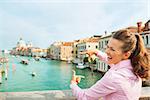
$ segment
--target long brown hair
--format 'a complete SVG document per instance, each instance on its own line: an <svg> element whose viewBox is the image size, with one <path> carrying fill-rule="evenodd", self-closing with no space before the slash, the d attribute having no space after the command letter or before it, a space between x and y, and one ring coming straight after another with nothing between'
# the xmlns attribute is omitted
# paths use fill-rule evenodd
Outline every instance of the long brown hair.
<svg viewBox="0 0 150 100"><path fill-rule="evenodd" d="M149 73L150 67L150 56L147 51L144 45L143 39L142 38L139 33L134 33L129 31L131 30L124 29L126 30L120 30L116 32L112 35L112 38L122 41L124 44L122 48L122 51L125 52L131 51L132 52L129 58L130 60L131 58L131 62L133 69L134 74L140 76L142 78L148 78L150 77Z"/></svg>

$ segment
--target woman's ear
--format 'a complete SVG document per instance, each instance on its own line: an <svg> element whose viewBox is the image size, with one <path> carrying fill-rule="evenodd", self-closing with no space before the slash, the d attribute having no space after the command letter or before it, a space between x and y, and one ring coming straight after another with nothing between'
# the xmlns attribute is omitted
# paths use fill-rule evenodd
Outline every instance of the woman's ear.
<svg viewBox="0 0 150 100"><path fill-rule="evenodd" d="M131 53L130 51L124 53L124 58L127 59L130 57Z"/></svg>

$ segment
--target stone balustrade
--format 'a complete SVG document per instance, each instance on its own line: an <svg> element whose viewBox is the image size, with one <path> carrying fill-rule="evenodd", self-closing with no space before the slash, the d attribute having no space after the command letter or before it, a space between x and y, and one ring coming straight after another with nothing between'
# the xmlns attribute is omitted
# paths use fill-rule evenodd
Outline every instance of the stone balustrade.
<svg viewBox="0 0 150 100"><path fill-rule="evenodd" d="M41 91L25 92L0 92L0 100L77 100L73 95L72 97L72 93L71 90L53 90L49 91ZM141 96L140 100L150 100L150 87L143 87L142 90Z"/></svg>

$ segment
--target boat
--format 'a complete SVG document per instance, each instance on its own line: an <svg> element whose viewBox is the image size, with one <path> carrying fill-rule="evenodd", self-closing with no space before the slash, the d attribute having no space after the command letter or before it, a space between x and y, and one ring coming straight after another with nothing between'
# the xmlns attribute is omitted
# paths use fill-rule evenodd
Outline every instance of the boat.
<svg viewBox="0 0 150 100"><path fill-rule="evenodd" d="M29 63L28 60L22 59L20 63L26 65L30 64Z"/></svg>
<svg viewBox="0 0 150 100"><path fill-rule="evenodd" d="M97 69L96 64L90 64L89 66L92 71L96 71Z"/></svg>
<svg viewBox="0 0 150 100"><path fill-rule="evenodd" d="M37 61L40 61L40 57L36 56L34 59Z"/></svg>
<svg viewBox="0 0 150 100"><path fill-rule="evenodd" d="M31 74L32 77L36 76L36 74L37 73L33 72Z"/></svg>
<svg viewBox="0 0 150 100"><path fill-rule="evenodd" d="M8 68L7 70L6 66L3 66L5 65L0 63L0 84L2 84L3 77L2 79L3 75L4 72L5 76L5 80L7 80L8 74Z"/></svg>
<svg viewBox="0 0 150 100"><path fill-rule="evenodd" d="M85 67L83 63L78 63L78 65L76 67L80 69L82 69L86 68L86 65Z"/></svg>
<svg viewBox="0 0 150 100"><path fill-rule="evenodd" d="M9 59L4 57L0 58L0 63L8 63Z"/></svg>
<svg viewBox="0 0 150 100"><path fill-rule="evenodd" d="M70 64L72 63L71 60L68 60L67 63Z"/></svg>

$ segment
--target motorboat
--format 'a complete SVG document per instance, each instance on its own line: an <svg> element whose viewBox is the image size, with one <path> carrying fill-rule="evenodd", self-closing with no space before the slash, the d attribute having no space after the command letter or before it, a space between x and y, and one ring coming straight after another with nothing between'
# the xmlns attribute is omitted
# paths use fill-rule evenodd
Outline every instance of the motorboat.
<svg viewBox="0 0 150 100"><path fill-rule="evenodd" d="M30 64L29 63L28 60L22 59L20 63L26 65Z"/></svg>
<svg viewBox="0 0 150 100"><path fill-rule="evenodd" d="M76 67L80 69L82 69L86 68L86 65L85 67L83 63L78 63L78 65Z"/></svg>
<svg viewBox="0 0 150 100"><path fill-rule="evenodd" d="M37 61L40 61L40 57L36 56L34 59Z"/></svg>

